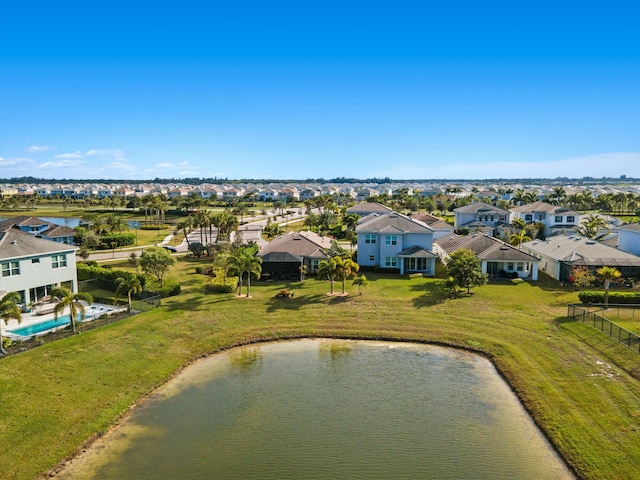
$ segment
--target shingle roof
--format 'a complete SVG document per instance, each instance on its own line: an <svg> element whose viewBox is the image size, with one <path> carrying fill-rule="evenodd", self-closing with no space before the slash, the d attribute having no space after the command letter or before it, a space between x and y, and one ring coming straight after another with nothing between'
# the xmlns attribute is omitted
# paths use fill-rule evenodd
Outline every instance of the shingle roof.
<svg viewBox="0 0 640 480"><path fill-rule="evenodd" d="M404 250L397 255L400 257L412 257L421 258L426 257L431 258L435 258L436 256L435 254L424 248L419 246L413 246Z"/></svg>
<svg viewBox="0 0 640 480"><path fill-rule="evenodd" d="M48 240L41 239L29 234L11 230L0 232L0 259L11 259L53 253L73 252L77 250L77 247Z"/></svg>
<svg viewBox="0 0 640 480"><path fill-rule="evenodd" d="M469 205L464 206L454 209L454 212L463 213L489 213L508 214L509 212L498 207L482 202L476 202Z"/></svg>
<svg viewBox="0 0 640 480"><path fill-rule="evenodd" d="M460 236L454 234L435 240L435 243L448 253L452 253L457 250L465 248L473 251L479 259L483 260L500 261L538 261L535 257L497 239L481 233L477 233L472 235Z"/></svg>
<svg viewBox="0 0 640 480"><path fill-rule="evenodd" d="M276 237L257 254L264 261L300 261L302 257L327 257L326 250L331 249L335 241L328 237L323 237L312 232L304 231L306 232L292 232Z"/></svg>
<svg viewBox="0 0 640 480"><path fill-rule="evenodd" d="M546 213L555 215L560 214L564 215L571 214L577 216L581 215L577 212L562 206L558 206L547 203L547 202L538 201L536 202L516 207L510 209L511 211L521 213Z"/></svg>
<svg viewBox="0 0 640 480"><path fill-rule="evenodd" d="M439 218L434 216L427 213L417 214L411 215L411 218L421 221L426 224L430 227L435 230L454 230L454 226L446 222Z"/></svg>
<svg viewBox="0 0 640 480"><path fill-rule="evenodd" d="M636 232L640 232L640 223L631 223L633 224L629 224L623 225L618 227L619 230L631 231Z"/></svg>
<svg viewBox="0 0 640 480"><path fill-rule="evenodd" d="M348 214L368 215L372 213L384 214L388 213L393 212L393 209L384 205L374 202L362 202L364 203L359 203L347 209L346 212Z"/></svg>
<svg viewBox="0 0 640 480"><path fill-rule="evenodd" d="M399 213L393 212L382 215L372 214L362 219L356 228L356 233L433 233L433 229L421 221L413 219Z"/></svg>
<svg viewBox="0 0 640 480"><path fill-rule="evenodd" d="M545 240L535 240L523 243L522 248L554 259L558 261L591 265L624 266L640 266L640 257L631 254L594 240L588 238L575 235L559 235L550 237Z"/></svg>

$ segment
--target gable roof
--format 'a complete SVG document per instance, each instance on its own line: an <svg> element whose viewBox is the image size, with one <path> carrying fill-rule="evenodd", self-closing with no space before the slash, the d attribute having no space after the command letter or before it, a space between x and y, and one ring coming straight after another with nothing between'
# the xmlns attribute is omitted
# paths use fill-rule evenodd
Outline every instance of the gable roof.
<svg viewBox="0 0 640 480"><path fill-rule="evenodd" d="M487 213L508 214L509 212L498 207L482 202L476 202L469 205L464 206L454 209L454 212L461 213Z"/></svg>
<svg viewBox="0 0 640 480"><path fill-rule="evenodd" d="M321 236L309 231L303 231L301 232L292 232L276 237L256 255L260 257L266 262L290 262L295 261L299 262L304 257L316 257L327 258L325 251L333 247L334 241L330 238Z"/></svg>
<svg viewBox="0 0 640 480"><path fill-rule="evenodd" d="M427 213L422 213L420 214L414 214L410 216L415 220L421 221L426 224L430 227L435 230L447 230L454 231L454 226L437 217Z"/></svg>
<svg viewBox="0 0 640 480"><path fill-rule="evenodd" d="M396 212L384 214L383 215L371 214L361 219L356 228L356 233L395 233L399 234L414 233L433 233L433 229L426 224L420 221Z"/></svg>
<svg viewBox="0 0 640 480"><path fill-rule="evenodd" d="M78 248L74 246L35 237L31 234L20 232L16 230L7 230L0 233L0 260L12 259L58 253L68 253L75 252Z"/></svg>
<svg viewBox="0 0 640 480"><path fill-rule="evenodd" d="M550 237L545 240L535 240L523 243L522 247L539 254L544 255L558 261L587 265L628 266L640 266L640 257L623 251L616 248L588 238L575 235L559 235Z"/></svg>
<svg viewBox="0 0 640 480"><path fill-rule="evenodd" d="M450 254L460 249L468 249L473 251L479 259L483 260L498 261L524 261L528 262L537 261L535 257L501 241L501 240L486 235L482 233L476 233L471 235L461 236L454 234L435 240L435 243L446 252Z"/></svg>

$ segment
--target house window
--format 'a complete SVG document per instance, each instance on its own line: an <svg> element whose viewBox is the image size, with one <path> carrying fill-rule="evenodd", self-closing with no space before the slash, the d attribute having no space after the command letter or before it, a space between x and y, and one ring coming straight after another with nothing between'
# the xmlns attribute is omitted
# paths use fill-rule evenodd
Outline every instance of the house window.
<svg viewBox="0 0 640 480"><path fill-rule="evenodd" d="M387 235L385 241L386 245L389 246L393 245L397 245L397 236L395 235Z"/></svg>
<svg viewBox="0 0 640 480"><path fill-rule="evenodd" d="M524 268L524 264L522 262L518 262L516 265L516 270L520 272L522 272Z"/></svg>
<svg viewBox="0 0 640 480"><path fill-rule="evenodd" d="M561 223L562 221L562 216L555 216L555 223Z"/></svg>
<svg viewBox="0 0 640 480"><path fill-rule="evenodd" d="M365 244L376 244L376 235L374 234L365 234Z"/></svg>
<svg viewBox="0 0 640 480"><path fill-rule="evenodd" d="M575 221L575 217L573 216L567 216L567 223L574 223Z"/></svg>
<svg viewBox="0 0 640 480"><path fill-rule="evenodd" d="M369 261L372 262L376 261L375 260L375 256L371 255L369 257Z"/></svg>
<svg viewBox="0 0 640 480"><path fill-rule="evenodd" d="M310 266L312 271L317 271L319 266L319 259L311 259L310 262Z"/></svg>
<svg viewBox="0 0 640 480"><path fill-rule="evenodd" d="M12 261L8 262L1 263L2 277L6 277L20 275L20 269L18 261Z"/></svg>
<svg viewBox="0 0 640 480"><path fill-rule="evenodd" d="M67 261L66 256L65 254L62 254L58 255L53 255L52 258L52 268L57 268L66 267L67 265Z"/></svg>
<svg viewBox="0 0 640 480"><path fill-rule="evenodd" d="M507 268L507 270L512 271L513 271L514 267L514 263L513 262L509 262Z"/></svg>
<svg viewBox="0 0 640 480"><path fill-rule="evenodd" d="M525 221L527 222L531 222L533 218L532 214L526 214L525 217Z"/></svg>
<svg viewBox="0 0 640 480"><path fill-rule="evenodd" d="M32 265L34 263L40 263L40 258L33 258L31 261Z"/></svg>
<svg viewBox="0 0 640 480"><path fill-rule="evenodd" d="M393 268L397 267L397 257L386 257L385 260L385 266L388 268Z"/></svg>

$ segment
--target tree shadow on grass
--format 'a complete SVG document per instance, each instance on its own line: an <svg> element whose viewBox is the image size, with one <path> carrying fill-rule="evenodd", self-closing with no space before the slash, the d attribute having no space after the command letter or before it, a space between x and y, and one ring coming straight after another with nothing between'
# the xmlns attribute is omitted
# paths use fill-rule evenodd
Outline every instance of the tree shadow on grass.
<svg viewBox="0 0 640 480"><path fill-rule="evenodd" d="M442 283L426 282L410 286L411 291L423 292L421 296L415 297L412 301L414 307L419 308L434 306L442 303L449 298L442 288Z"/></svg>
<svg viewBox="0 0 640 480"><path fill-rule="evenodd" d="M280 310L300 310L303 306L307 306L322 303L320 295L302 295L288 298L279 298L273 297L266 302L267 306L267 312L272 312Z"/></svg>

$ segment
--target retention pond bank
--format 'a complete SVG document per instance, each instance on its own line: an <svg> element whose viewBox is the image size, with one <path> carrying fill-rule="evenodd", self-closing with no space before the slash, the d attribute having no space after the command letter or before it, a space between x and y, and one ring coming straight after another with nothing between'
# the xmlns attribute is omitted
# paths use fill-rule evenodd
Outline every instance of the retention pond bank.
<svg viewBox="0 0 640 480"><path fill-rule="evenodd" d="M419 344L335 340L306 340L255 345L233 349L197 362L151 396L82 457L72 462L59 478L140 479L177 478L201 479L366 478L372 479L415 478L569 479L573 478L489 361L482 357L456 350Z"/></svg>

